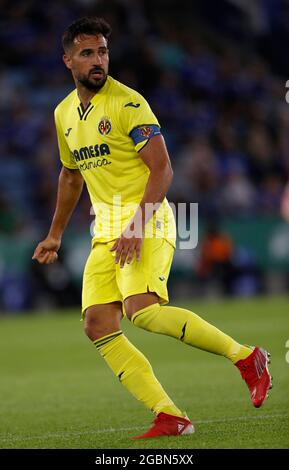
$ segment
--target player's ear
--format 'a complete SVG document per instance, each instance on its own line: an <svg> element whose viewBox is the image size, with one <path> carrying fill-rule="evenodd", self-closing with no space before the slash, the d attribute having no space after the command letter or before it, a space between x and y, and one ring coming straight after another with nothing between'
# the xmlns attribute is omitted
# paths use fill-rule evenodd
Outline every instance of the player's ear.
<svg viewBox="0 0 289 470"><path fill-rule="evenodd" d="M71 60L70 55L69 55L65 53L64 55L63 53L63 61L68 69L71 69Z"/></svg>

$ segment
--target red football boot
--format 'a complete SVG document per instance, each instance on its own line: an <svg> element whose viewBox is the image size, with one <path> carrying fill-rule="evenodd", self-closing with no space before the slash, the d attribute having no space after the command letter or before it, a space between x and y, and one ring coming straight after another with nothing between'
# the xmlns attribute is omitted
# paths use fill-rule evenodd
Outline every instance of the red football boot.
<svg viewBox="0 0 289 470"><path fill-rule="evenodd" d="M163 436L171 436L186 435L194 433L194 428L191 422L187 417L185 418L174 416L162 412L157 415L154 421L153 425L148 431L143 434L133 437L133 439L152 438Z"/></svg>
<svg viewBox="0 0 289 470"><path fill-rule="evenodd" d="M268 396L268 392L272 387L272 379L269 372L268 368L270 354L262 348L255 347L252 353L244 360L240 360L235 364L240 371L243 379L245 380L250 392L251 401L256 408L260 407Z"/></svg>

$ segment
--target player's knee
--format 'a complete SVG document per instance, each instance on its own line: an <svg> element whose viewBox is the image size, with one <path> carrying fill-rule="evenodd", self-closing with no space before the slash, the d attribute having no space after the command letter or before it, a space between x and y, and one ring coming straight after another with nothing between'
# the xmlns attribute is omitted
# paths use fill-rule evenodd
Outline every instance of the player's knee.
<svg viewBox="0 0 289 470"><path fill-rule="evenodd" d="M102 338L103 337L112 333L114 333L115 329L111 329L106 325L95 323L97 322L86 321L84 327L84 331L86 335L91 341L95 341Z"/></svg>
<svg viewBox="0 0 289 470"><path fill-rule="evenodd" d="M87 309L85 314L84 325L84 331L87 337L92 341L97 340L116 331L120 330L120 323L118 318L111 318L104 315L96 315L94 310Z"/></svg>
<svg viewBox="0 0 289 470"><path fill-rule="evenodd" d="M102 320L101 322L100 319L95 318L91 315L90 314L89 309L88 309L85 316L84 329L84 331L86 335L90 340L94 341L104 336L105 336L105 323L104 325Z"/></svg>
<svg viewBox="0 0 289 470"><path fill-rule="evenodd" d="M143 309L159 302L159 298L157 294L153 292L146 292L148 293L139 294L129 297L125 300L125 310L127 318L131 321L132 318L134 314Z"/></svg>
<svg viewBox="0 0 289 470"><path fill-rule="evenodd" d="M102 328L97 327L96 324L86 320L84 326L84 330L85 334L91 341L95 341L95 340L100 338L105 335L103 334L102 333Z"/></svg>
<svg viewBox="0 0 289 470"><path fill-rule="evenodd" d="M128 306L130 307L126 307L126 316L128 319L128 320L132 321L132 319L134 315L135 314L139 311L143 309L136 306Z"/></svg>

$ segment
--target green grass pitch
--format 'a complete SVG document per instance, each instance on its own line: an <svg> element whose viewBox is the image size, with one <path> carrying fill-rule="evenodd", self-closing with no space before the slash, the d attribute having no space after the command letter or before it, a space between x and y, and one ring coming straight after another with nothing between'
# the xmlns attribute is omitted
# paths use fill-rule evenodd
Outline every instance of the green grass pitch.
<svg viewBox="0 0 289 470"><path fill-rule="evenodd" d="M250 402L248 391L237 370L225 359L184 345L174 339L149 333L132 326L126 319L123 323L123 329L129 338L150 360L156 375L177 405L188 413L196 428L195 434L188 436L138 441L132 441L130 437L149 428L153 416L122 387L84 334L78 311L55 312L48 315L30 315L0 317L0 383L0 448L65 448L76 449L80 448L103 449L115 448L132 449L152 448L156 449L243 448L289 448L289 364L286 360L286 343L289 338L289 297L272 297L249 300L224 300L187 302L183 304L241 342L262 345L270 351L272 356L271 370L274 385L268 400L262 408L254 409Z"/></svg>

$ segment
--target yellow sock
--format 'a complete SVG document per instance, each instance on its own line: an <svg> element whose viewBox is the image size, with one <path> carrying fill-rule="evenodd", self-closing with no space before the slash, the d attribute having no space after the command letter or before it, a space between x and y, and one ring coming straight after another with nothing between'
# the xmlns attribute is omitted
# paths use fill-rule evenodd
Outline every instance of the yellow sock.
<svg viewBox="0 0 289 470"><path fill-rule="evenodd" d="M183 413L177 408L165 392L160 384L154 375L151 365L142 353L131 344L121 331L118 331L94 341L96 347L109 366L122 383L136 399L140 401L156 414L162 412L173 415L183 417Z"/></svg>
<svg viewBox="0 0 289 470"><path fill-rule="evenodd" d="M234 363L249 356L252 352L251 348L239 344L230 337L192 312L182 308L167 306L161 306L158 304L153 304L135 313L132 317L133 324L139 327L152 332L171 336L182 341L187 344L212 353L224 356L229 359Z"/></svg>

